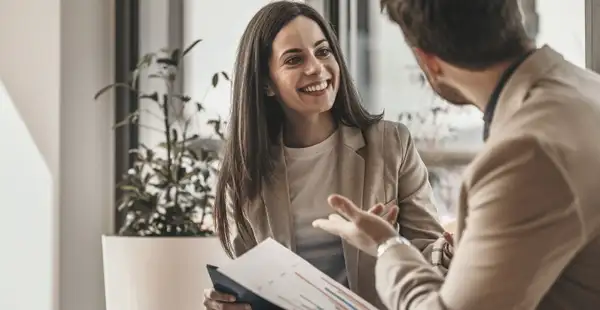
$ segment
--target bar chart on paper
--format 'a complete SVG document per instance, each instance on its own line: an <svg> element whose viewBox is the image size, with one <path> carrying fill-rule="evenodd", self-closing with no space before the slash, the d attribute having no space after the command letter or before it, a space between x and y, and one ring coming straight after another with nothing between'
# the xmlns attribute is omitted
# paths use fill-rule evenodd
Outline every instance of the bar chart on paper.
<svg viewBox="0 0 600 310"><path fill-rule="evenodd" d="M253 249L227 265L219 268L221 272L261 297L282 308L293 310L378 310L342 285L338 283L283 246L271 239L267 239Z"/></svg>

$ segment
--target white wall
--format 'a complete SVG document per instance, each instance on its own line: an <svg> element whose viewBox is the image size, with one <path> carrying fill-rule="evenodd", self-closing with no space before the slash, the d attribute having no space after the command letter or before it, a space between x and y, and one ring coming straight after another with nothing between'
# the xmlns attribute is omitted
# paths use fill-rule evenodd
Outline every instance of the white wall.
<svg viewBox="0 0 600 310"><path fill-rule="evenodd" d="M17 1L1 0L0 5L0 19L2 23L0 30L0 78L6 87L0 96L0 138L4 145L0 150L0 209L2 213L3 223L0 227L0 243L2 247L0 258L0 309L41 309L58 309L58 218L59 148L60 142L59 125L60 103L59 95L60 49L60 8L58 0Z"/></svg>
<svg viewBox="0 0 600 310"><path fill-rule="evenodd" d="M110 232L113 212L114 164L113 133L112 129L114 109L113 104L113 93L108 93L97 102L92 99L97 90L113 81L114 13L113 1L101 0L61 0L61 66L60 79L61 85L60 141L60 198L60 310L104 310L104 293L102 271L101 234Z"/></svg>
<svg viewBox="0 0 600 310"><path fill-rule="evenodd" d="M56 265L55 255L56 230L53 201L55 194L52 176L33 138L4 86L0 82L0 139L4 145L0 154L0 195L2 199L1 213L4 220L0 228L0 242L2 249L0 260L0 309L50 309L55 302L56 279L54 274ZM33 299L28 298L28 293L37 297Z"/></svg>
<svg viewBox="0 0 600 310"><path fill-rule="evenodd" d="M22 1L0 0L0 43L0 78L6 86L6 92L0 91L0 138L4 144L0 156L0 190L3 223L0 227L0 243L2 247L0 258L0 309L23 310L99 310L104 308L102 283L100 235L109 231L112 211L112 110L110 96L99 102L93 102L94 91L112 80L112 1L100 0L32 0Z"/></svg>

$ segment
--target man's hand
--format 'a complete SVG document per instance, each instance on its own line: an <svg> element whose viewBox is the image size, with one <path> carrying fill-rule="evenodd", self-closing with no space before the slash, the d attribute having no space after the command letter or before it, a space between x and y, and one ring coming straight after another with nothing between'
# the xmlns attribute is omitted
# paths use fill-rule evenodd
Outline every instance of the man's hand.
<svg viewBox="0 0 600 310"><path fill-rule="evenodd" d="M355 204L345 197L340 195L331 195L328 199L330 206L340 214L331 214L328 219L318 219L313 222L313 226L324 230L332 234L339 236L357 248L375 257L378 245L391 238L398 235L397 230L389 223L395 223L398 213L398 207L394 206L388 211L384 213L384 206L380 204L376 205L366 212L357 207Z"/></svg>

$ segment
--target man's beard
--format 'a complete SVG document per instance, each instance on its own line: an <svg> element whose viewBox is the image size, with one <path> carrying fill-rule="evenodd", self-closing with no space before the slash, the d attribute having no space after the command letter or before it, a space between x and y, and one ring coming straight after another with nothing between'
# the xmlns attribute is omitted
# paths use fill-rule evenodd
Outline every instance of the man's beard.
<svg viewBox="0 0 600 310"><path fill-rule="evenodd" d="M473 103L466 98L458 89L443 82L435 82L431 79L427 73L423 72L423 74L427 80L433 91L440 97L446 101L452 104L459 106L472 105Z"/></svg>

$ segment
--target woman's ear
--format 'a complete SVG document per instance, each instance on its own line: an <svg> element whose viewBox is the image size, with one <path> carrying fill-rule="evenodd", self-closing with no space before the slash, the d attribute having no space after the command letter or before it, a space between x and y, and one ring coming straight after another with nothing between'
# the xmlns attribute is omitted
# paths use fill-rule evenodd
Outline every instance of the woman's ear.
<svg viewBox="0 0 600 310"><path fill-rule="evenodd" d="M268 86L265 86L265 92L267 96L271 97L275 96L275 94L271 86L270 85L266 85Z"/></svg>

